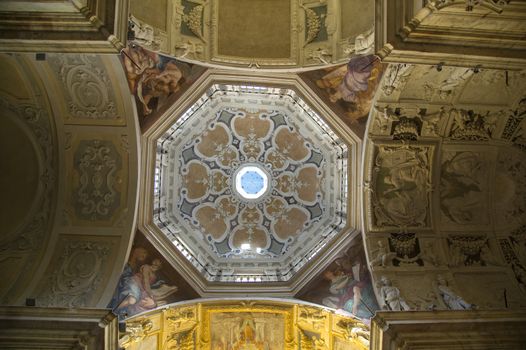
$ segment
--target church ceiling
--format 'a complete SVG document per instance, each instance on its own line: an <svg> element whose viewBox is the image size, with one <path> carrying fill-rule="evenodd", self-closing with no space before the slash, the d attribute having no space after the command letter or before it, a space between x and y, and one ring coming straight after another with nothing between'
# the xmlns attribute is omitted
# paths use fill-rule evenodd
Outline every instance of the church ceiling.
<svg viewBox="0 0 526 350"><path fill-rule="evenodd" d="M118 57L74 54L45 54L38 60L31 54L1 54L2 67L1 73L4 83L0 91L0 107L4 149L11 151L2 155L8 166L1 179L3 199L9 201L2 217L2 233L0 241L0 270L3 283L0 289L0 299L3 304L23 304L26 298L34 299L37 306L57 306L70 307L93 306L104 307L113 291L116 277L120 274L121 262L125 261L131 236L137 198L137 182L138 152L133 107L127 93L120 89L126 82Z"/></svg>
<svg viewBox="0 0 526 350"><path fill-rule="evenodd" d="M373 45L374 9L374 1L346 0L303 1L293 0L223 0L204 1L200 0L152 1L131 0L131 26L135 42L150 49L183 59L230 66L260 68L290 68L325 65L332 63L345 62L351 55L371 53Z"/></svg>
<svg viewBox="0 0 526 350"><path fill-rule="evenodd" d="M293 90L252 86L228 85L214 85L163 134L157 143L154 221L161 230L209 281L252 282L286 281L347 225L348 147L321 117L305 103Z"/></svg>
<svg viewBox="0 0 526 350"><path fill-rule="evenodd" d="M526 28L526 5L525 1L491 0L472 1L468 0L431 0L427 1L380 0L375 1L376 19L375 53L387 62L401 62L423 64L434 64L441 63L445 65L471 67L479 66L487 68L522 70L525 64L526 41L524 35Z"/></svg>
<svg viewBox="0 0 526 350"><path fill-rule="evenodd" d="M374 278L389 276L400 289L413 309L425 309L431 306L455 308L460 305L444 305L432 294L440 275L444 277L452 290L480 308L524 307L525 279L524 232L526 221L526 175L523 131L526 119L525 96L526 81L523 71L510 72L452 67L420 66L397 64L387 69L371 114L366 142L363 179L366 189L363 197L366 244Z"/></svg>

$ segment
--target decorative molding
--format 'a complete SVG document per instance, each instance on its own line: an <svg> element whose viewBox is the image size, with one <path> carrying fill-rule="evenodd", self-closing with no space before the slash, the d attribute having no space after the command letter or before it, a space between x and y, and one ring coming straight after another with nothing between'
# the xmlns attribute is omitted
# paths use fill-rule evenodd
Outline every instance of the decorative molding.
<svg viewBox="0 0 526 350"><path fill-rule="evenodd" d="M441 311L385 312L378 312L372 320L371 329L371 350L392 349L406 349L422 348L433 350L460 348L469 349L492 349L497 346L501 349L520 349L526 347L526 341L523 335L523 331L526 326L526 314L521 311L502 310L488 311L473 310L465 311Z"/></svg>
<svg viewBox="0 0 526 350"><path fill-rule="evenodd" d="M78 186L74 189L75 211L77 217L86 220L94 221L103 220L107 220L112 217L117 208L121 205L121 194L118 192L115 184L118 180L118 173L122 168L122 158L112 141L100 140L81 140L74 154L75 162L75 170L79 175L79 181Z"/></svg>
<svg viewBox="0 0 526 350"><path fill-rule="evenodd" d="M468 0L468 9L472 9L475 4L488 5L492 10L466 11L466 1L439 1L449 5L447 10L440 10L434 5L438 1L429 1L424 7L419 0L378 0L376 4L376 21L375 50L379 56L387 62L426 64L436 64L441 63L454 66L494 68L520 70L526 66L526 42L521 28L526 18L526 3L517 0L506 5L502 14L497 14L494 10L500 11L493 1L487 0L476 1ZM472 25L476 20L477 24L476 28Z"/></svg>
<svg viewBox="0 0 526 350"><path fill-rule="evenodd" d="M86 241L82 240L76 241L69 240L65 245L56 264L56 269L51 273L43 290L37 297L37 302L39 306L52 307L66 307L73 308L91 305L94 295L98 288L103 278L104 266L113 248L113 244L100 241Z"/></svg>
<svg viewBox="0 0 526 350"><path fill-rule="evenodd" d="M39 348L58 349L109 350L118 350L118 320L116 316L106 309L59 308L39 307L31 306L27 307L17 306L1 306L0 311L0 321L2 325L2 332L0 336L0 348L5 349L13 348L22 349L35 349Z"/></svg>
<svg viewBox="0 0 526 350"><path fill-rule="evenodd" d="M117 53L124 48L127 36L127 13L129 5L129 0L96 0L79 2L75 0L67 1L45 1L35 8L34 4L8 0L0 2L0 52L40 52Z"/></svg>
<svg viewBox="0 0 526 350"><path fill-rule="evenodd" d="M92 55L60 55L56 54L49 57L49 64L52 68L59 78L67 102L68 114L66 118L66 123L76 119L103 120L111 120L119 124L124 124L124 118L119 114L114 93L113 85L103 64L100 57Z"/></svg>

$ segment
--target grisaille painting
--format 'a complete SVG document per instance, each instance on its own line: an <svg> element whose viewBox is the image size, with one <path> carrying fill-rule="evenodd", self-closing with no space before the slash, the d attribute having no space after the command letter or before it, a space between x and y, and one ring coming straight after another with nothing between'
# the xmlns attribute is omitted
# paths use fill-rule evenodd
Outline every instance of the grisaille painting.
<svg viewBox="0 0 526 350"><path fill-rule="evenodd" d="M338 256L323 272L323 273L296 295L296 298L333 308L343 310L367 322L371 318L379 308L374 292L371 277L367 267L365 254L361 237L354 239L350 247L343 253Z"/></svg>
<svg viewBox="0 0 526 350"><path fill-rule="evenodd" d="M304 72L299 76L324 100L326 104L334 110L353 131L359 135L364 135L366 124L374 95L386 66L387 65L381 63L379 58L373 55L364 55L352 57L347 64L338 66Z"/></svg>
<svg viewBox="0 0 526 350"><path fill-rule="evenodd" d="M121 319L132 316L141 312L153 309L159 306L179 301L196 298L199 296L170 265L152 245L147 240L142 233L137 231L128 261L124 268L113 296L108 306Z"/></svg>
<svg viewBox="0 0 526 350"><path fill-rule="evenodd" d="M281 313L255 312L215 312L210 314L211 332L211 350L284 350L285 328L285 315Z"/></svg>

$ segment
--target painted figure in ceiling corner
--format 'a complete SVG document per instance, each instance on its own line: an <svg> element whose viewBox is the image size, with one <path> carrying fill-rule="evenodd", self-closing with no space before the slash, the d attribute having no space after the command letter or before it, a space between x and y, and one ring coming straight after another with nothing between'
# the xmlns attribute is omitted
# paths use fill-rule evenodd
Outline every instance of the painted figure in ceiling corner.
<svg viewBox="0 0 526 350"><path fill-rule="evenodd" d="M329 292L330 296L323 298L322 303L323 305L337 309L342 309L360 318L366 319L370 319L378 308L368 273L364 265L360 263L355 263L349 271L342 266L337 266L332 269L327 269L323 274L324 279L330 282Z"/></svg>
<svg viewBox="0 0 526 350"><path fill-rule="evenodd" d="M147 250L141 247L136 247L132 252L120 278L114 295L108 306L118 315L122 318L136 314L140 312L152 309L158 306L166 304L166 298L177 291L177 287L168 285L163 280L159 278L158 273L162 267L162 263L160 259L153 259L150 264L145 263L148 256Z"/></svg>
<svg viewBox="0 0 526 350"><path fill-rule="evenodd" d="M351 58L348 64L333 69L316 81L317 86L328 91L330 102L339 104L344 110L351 123L355 123L360 119L366 119L371 107L371 101L382 73L383 68L378 57L371 55L361 55Z"/></svg>
<svg viewBox="0 0 526 350"><path fill-rule="evenodd" d="M142 106L143 115L148 115L152 113L153 109L151 103L162 104L162 100L178 90L182 82L184 81L183 74L176 64L175 60L166 59L158 54L147 50L139 46L132 47L130 46L123 50L122 58L131 91L135 94Z"/></svg>

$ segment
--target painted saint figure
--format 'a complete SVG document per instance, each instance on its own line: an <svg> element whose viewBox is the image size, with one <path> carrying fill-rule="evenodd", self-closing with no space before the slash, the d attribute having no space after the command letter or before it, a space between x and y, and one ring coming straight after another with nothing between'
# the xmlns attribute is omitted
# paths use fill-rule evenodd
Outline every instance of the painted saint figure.
<svg viewBox="0 0 526 350"><path fill-rule="evenodd" d="M341 269L331 270L326 270L323 275L326 280L330 281L330 286L329 290L331 295L326 297L322 300L322 304L326 306L338 309L342 309L353 314L358 317L363 318L371 318L378 307L377 307L373 290L371 285L366 277L360 278L360 272L361 264L353 265L353 271L345 271Z"/></svg>
<svg viewBox="0 0 526 350"><path fill-rule="evenodd" d="M158 272L161 268L162 264L160 259L153 259L150 264L144 263L149 253L143 247L137 247L132 252L130 258L123 271L120 278L114 295L108 306L121 318L133 315L143 311L149 310L161 305L166 304L165 298L177 291L177 287L167 285L163 280L159 279Z"/></svg>

